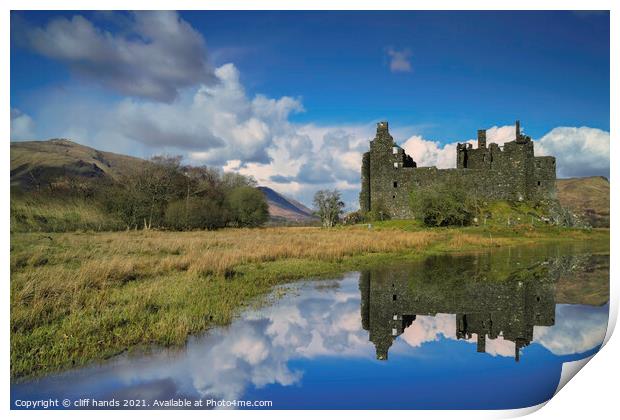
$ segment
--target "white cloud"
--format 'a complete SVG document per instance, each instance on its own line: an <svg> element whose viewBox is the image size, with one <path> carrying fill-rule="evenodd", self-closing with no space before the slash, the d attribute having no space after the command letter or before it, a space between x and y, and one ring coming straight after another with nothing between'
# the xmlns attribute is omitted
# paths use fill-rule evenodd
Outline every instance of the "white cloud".
<svg viewBox="0 0 620 420"><path fill-rule="evenodd" d="M26 140L31 140L35 139L34 128L34 122L30 116L26 114L15 108L11 108L10 121L10 137L11 141Z"/></svg>
<svg viewBox="0 0 620 420"><path fill-rule="evenodd" d="M610 136L609 132L594 128L586 127L556 127L535 143L535 152L540 155L551 155L556 157L558 177L575 177L597 175L609 176L610 158Z"/></svg>
<svg viewBox="0 0 620 420"><path fill-rule="evenodd" d="M208 83L214 80L213 73L207 62L206 47L203 37L175 12L157 11L134 12L129 19L117 19L126 26L116 35L96 26L89 20L80 15L76 15L69 19L62 17L53 19L45 27L37 27L17 21L24 26L18 32L21 42L40 54L65 63L75 72L89 79L127 95L142 97L163 101L171 101L177 96L179 89L201 83Z"/></svg>
<svg viewBox="0 0 620 420"><path fill-rule="evenodd" d="M412 54L410 49L406 48L402 50L398 50L390 47L385 50L389 58L389 66L391 71L395 73L398 72L411 72L412 68L410 59Z"/></svg>
<svg viewBox="0 0 620 420"><path fill-rule="evenodd" d="M443 145L436 141L426 140L422 136L414 135L405 141L401 146L405 149L406 153L410 154L416 162L418 166L436 166L439 168L452 168L456 166L456 143L451 143Z"/></svg>

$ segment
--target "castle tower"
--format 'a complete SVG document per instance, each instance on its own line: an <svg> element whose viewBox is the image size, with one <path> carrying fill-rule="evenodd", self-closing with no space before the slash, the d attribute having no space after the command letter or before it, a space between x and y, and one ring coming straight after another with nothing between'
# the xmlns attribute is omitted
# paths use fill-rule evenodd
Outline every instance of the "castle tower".
<svg viewBox="0 0 620 420"><path fill-rule="evenodd" d="M389 133L389 129L388 122L386 121L382 121L377 123L376 139L377 138L388 138L392 139Z"/></svg>
<svg viewBox="0 0 620 420"><path fill-rule="evenodd" d="M477 134L478 142L478 148L485 148L487 147L486 138L486 130L482 129L484 130L478 130Z"/></svg>

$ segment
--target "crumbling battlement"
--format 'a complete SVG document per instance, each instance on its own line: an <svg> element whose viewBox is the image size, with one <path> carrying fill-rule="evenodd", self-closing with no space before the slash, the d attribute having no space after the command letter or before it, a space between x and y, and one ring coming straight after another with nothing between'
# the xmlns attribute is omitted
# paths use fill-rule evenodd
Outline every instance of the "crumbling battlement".
<svg viewBox="0 0 620 420"><path fill-rule="evenodd" d="M370 151L363 154L361 177L360 209L367 212L381 207L392 218L412 218L409 201L410 192L417 188L440 182L451 182L456 180L473 194L491 200L529 201L534 202L555 198L556 190L556 166L554 157L535 157L532 139L521 133L519 120L515 127L515 140L505 143L502 147L493 142L487 145L486 130L478 130L478 147L474 149L470 143L457 144L456 169L438 169L434 167L417 167L416 162L396 143L390 134L387 122L378 122L376 136L370 143Z"/></svg>

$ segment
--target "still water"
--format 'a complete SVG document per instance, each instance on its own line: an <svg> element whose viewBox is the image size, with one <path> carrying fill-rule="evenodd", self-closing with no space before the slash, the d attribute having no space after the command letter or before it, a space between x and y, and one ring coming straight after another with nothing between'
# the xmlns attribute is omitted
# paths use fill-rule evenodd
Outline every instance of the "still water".
<svg viewBox="0 0 620 420"><path fill-rule="evenodd" d="M299 282L278 288L265 306L245 311L228 327L215 329L190 339L182 350L155 350L145 355L122 355L104 363L11 385L12 406L18 400L57 399L138 400L152 408L154 400L224 400L271 401L273 409L382 409L488 409L519 408L538 404L551 398L559 381L562 364L596 354L605 336L608 317L609 281L609 254L586 249L549 246L544 248L522 248L472 255L431 257L424 260L350 273L334 279Z"/></svg>

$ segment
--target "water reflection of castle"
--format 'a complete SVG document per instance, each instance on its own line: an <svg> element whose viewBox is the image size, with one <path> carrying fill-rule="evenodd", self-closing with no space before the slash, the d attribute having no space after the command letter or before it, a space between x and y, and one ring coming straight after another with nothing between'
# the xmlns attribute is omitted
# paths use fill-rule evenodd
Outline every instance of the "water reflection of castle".
<svg viewBox="0 0 620 420"><path fill-rule="evenodd" d="M515 343L515 360L519 361L520 349L531 344L534 326L552 326L555 321L554 283L559 271L547 262L531 265L531 260L515 267L530 267L522 269L509 268L515 259L497 264L501 257L477 256L431 258L417 264L398 268L370 270L361 274L360 281L362 326L369 332L369 340L375 344L377 360L388 360L388 350L395 339L421 315L435 315L439 313L456 314L456 339L471 339L473 334L477 334L477 352L485 352L486 340L500 337Z"/></svg>

